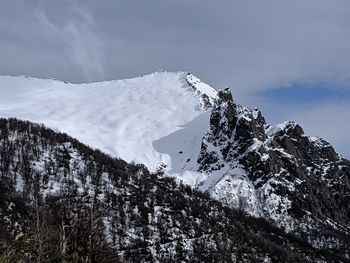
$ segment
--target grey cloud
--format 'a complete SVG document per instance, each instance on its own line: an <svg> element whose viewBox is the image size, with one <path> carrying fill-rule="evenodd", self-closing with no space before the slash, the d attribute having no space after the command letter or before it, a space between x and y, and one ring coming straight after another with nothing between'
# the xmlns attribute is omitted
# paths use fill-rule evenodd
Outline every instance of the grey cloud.
<svg viewBox="0 0 350 263"><path fill-rule="evenodd" d="M48 49L47 54L58 62L62 53L55 50L60 49L66 52L66 59L75 59L73 65L57 72L54 66L49 76L63 76L64 80L79 82L104 78L112 79L147 73L162 68L173 70L188 70L192 71L216 86L222 87L228 83L238 95L299 79L322 79L332 82L349 82L348 73L350 62L346 55L350 53L350 19L347 12L350 7L350 3L344 0L326 1L278 1L274 0L258 1L197 1L162 1L158 0L146 1L129 0L125 1L95 1L91 0L79 1L22 1L16 0L4 4L3 12L7 14L6 9L12 14L0 19L4 26L1 30L1 34L6 34L7 28L13 22L26 28L25 39L20 31L13 35L12 42L21 41L34 49L32 51L40 56L41 48ZM40 32L41 36L37 38L37 29L43 26L29 13L39 9L48 19L52 32ZM41 38L43 46L35 48L33 42ZM75 63L77 73L73 78L71 72ZM32 64L39 62L33 59Z"/></svg>
<svg viewBox="0 0 350 263"><path fill-rule="evenodd" d="M104 70L101 61L102 56L101 51L101 45L98 37L90 28L93 23L92 17L87 13L80 10L81 9L74 8L74 19L70 18L68 19L60 26L51 22L46 14L41 10L35 10L36 15L47 34L58 41L62 42L67 48L66 52L72 63L76 64L83 71L85 78L89 81L94 80L94 78L103 79L104 75Z"/></svg>

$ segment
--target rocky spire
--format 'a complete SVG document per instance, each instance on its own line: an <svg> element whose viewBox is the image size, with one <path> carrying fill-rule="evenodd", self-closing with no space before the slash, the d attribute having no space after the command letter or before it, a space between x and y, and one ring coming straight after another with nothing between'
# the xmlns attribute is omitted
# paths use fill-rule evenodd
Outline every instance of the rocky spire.
<svg viewBox="0 0 350 263"><path fill-rule="evenodd" d="M234 129L236 125L237 119L237 107L233 100L233 96L229 87L224 88L226 89L218 91L218 99L216 104L212 112L210 120L210 126L212 134L215 136L219 135L220 131L226 138L231 138Z"/></svg>

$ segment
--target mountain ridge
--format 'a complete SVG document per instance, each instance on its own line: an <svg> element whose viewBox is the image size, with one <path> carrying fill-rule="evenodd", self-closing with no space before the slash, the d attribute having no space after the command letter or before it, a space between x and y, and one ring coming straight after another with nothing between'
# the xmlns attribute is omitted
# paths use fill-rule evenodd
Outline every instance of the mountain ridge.
<svg viewBox="0 0 350 263"><path fill-rule="evenodd" d="M152 171L163 171L165 175L174 178L208 194L213 198L232 208L241 210L252 216L264 218L274 225L296 237L304 239L316 249L333 250L349 258L350 208L350 162L337 153L329 143L320 138L306 136L301 126L294 122L288 121L272 126L268 124L260 111L242 106L235 102L229 87L218 92L188 72L157 72L150 75L129 80L77 86L76 90L66 88L70 85L45 87L41 90L33 90L29 103L17 106L14 100L0 109L0 115L7 111L19 117L28 116L32 119L46 119L43 124L56 124L60 127L73 127L72 132L87 141L91 141L107 151L126 160L144 163ZM66 109L60 103L71 106Z"/></svg>

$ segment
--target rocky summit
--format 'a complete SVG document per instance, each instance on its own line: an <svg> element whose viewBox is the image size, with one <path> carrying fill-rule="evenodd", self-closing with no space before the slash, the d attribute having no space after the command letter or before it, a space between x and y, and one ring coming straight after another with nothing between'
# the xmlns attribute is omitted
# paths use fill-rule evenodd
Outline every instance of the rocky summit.
<svg viewBox="0 0 350 263"><path fill-rule="evenodd" d="M198 159L198 171L209 174L208 178L197 187L208 192L216 199L221 201L230 206L241 209L254 216L265 218L274 224L288 232L304 238L316 248L335 248L345 255L349 253L350 209L350 162L338 154L329 143L320 138L306 136L303 130L297 123L290 121L274 126L268 125L259 110L251 110L236 104L229 89L218 92L219 98L211 113L210 122L210 128L204 136L202 142L201 149Z"/></svg>

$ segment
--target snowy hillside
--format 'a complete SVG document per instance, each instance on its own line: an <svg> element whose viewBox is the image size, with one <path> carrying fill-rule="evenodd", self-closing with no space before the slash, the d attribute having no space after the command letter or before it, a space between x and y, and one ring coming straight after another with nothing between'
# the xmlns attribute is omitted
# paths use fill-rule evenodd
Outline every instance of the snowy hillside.
<svg viewBox="0 0 350 263"><path fill-rule="evenodd" d="M203 83L193 75L183 72L167 72L159 71L152 74L132 79L121 80L84 84L73 84L57 81L23 77L0 76L0 116L7 117L15 117L45 124L47 126L65 132L87 144L130 162L143 163L150 169L154 170L162 163L168 165L168 169L171 169L170 158L168 154L155 151L152 143L180 129L210 108L216 100L216 90ZM201 128L202 134L194 133L198 140L197 148L199 154L200 138L209 127L209 117L207 113L203 122L206 126ZM172 153L172 149L168 150Z"/></svg>
<svg viewBox="0 0 350 263"><path fill-rule="evenodd" d="M13 119L0 119L0 262L180 262L301 262L347 262L342 254L336 253L331 249L323 250L315 249L305 244L304 240L287 234L262 219L248 217L239 211L224 206L207 195L182 184L178 184L171 178L149 173L142 165L133 165L116 158L112 158L99 151L95 151L67 135L59 133L38 125Z"/></svg>

